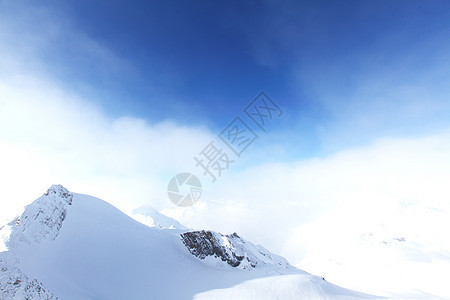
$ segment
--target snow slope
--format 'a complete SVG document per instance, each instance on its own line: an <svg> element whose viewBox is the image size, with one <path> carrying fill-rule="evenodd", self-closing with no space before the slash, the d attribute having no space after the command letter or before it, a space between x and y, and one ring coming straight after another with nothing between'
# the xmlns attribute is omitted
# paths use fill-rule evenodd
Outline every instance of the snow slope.
<svg viewBox="0 0 450 300"><path fill-rule="evenodd" d="M221 299L225 300L232 299L256 299L260 300L281 299L337 299L341 300L348 299L374 299L374 297L365 294L353 292L350 295L348 290L342 288L326 282L324 279L318 277L305 274L293 274L289 275L282 275L271 277L267 277L250 280L229 288L217 290L213 290L196 295L194 299L198 300L207 299Z"/></svg>
<svg viewBox="0 0 450 300"><path fill-rule="evenodd" d="M61 299L189 299L234 298L239 294L241 299L373 299L377 298L334 286L320 278L292 267L282 258L233 234L228 236L208 231L189 232L182 230L152 228L136 221L102 200L89 196L71 193L61 186L52 186L47 193L27 207L22 215L0 229L0 265L0 294L3 299L23 299L27 288L33 299L51 299L57 296ZM235 257L243 257L234 266L223 259L220 253Z"/></svg>

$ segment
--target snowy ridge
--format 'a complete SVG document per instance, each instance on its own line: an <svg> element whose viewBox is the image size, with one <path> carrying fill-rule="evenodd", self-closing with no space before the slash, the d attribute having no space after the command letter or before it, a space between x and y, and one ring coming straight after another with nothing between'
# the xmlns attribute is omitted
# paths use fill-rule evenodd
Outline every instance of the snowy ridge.
<svg viewBox="0 0 450 300"><path fill-rule="evenodd" d="M212 262L217 266L223 266L225 264L229 266L244 270L250 270L257 267L270 266L275 266L283 268L293 268L285 259L270 252L267 249L244 240L236 233L229 235L225 235L216 232L203 230L201 231L192 231L181 234L182 241L191 253L202 260L208 257L215 258Z"/></svg>
<svg viewBox="0 0 450 300"><path fill-rule="evenodd" d="M43 284L35 279L31 279L27 276L19 269L20 263L16 256L15 249L22 243L30 245L35 244L39 244L48 239L55 240L59 233L66 215L66 206L72 204L73 195L66 189L60 185L52 185L44 195L26 207L23 213L8 224L0 228L0 291L1 299L58 299L54 295L45 288Z"/></svg>

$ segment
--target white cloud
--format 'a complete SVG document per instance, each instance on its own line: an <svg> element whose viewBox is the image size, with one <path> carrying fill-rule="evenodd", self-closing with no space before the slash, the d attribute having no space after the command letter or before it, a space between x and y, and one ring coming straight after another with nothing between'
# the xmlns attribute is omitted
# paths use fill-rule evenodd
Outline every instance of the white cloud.
<svg viewBox="0 0 450 300"><path fill-rule="evenodd" d="M167 208L164 212L180 219L185 225L200 228L208 227L224 232L237 231L243 236L287 257L292 263L344 286L377 293L413 288L448 296L449 291L440 286L440 281L427 280L429 273L435 271L434 277L448 278L448 274L442 266L450 264L450 241L446 234L450 212L448 180L450 176L450 133L443 132L437 135L405 139L382 139L366 147L346 150L323 159L314 159L286 164L263 164L240 173L229 175L207 191L201 204L187 210ZM403 271L415 267L419 270L406 276ZM394 239L403 237L407 240L403 243Z"/></svg>
<svg viewBox="0 0 450 300"><path fill-rule="evenodd" d="M105 72L129 70L128 64L94 41L74 30L69 21L55 12L38 7L17 7L13 4L1 3L4 9L0 23L0 186L2 196L0 200L0 220L3 220L40 195L53 183L60 183L75 191L92 194L105 199L124 210L129 210L137 206L150 203L157 207L167 205L166 185L171 176L194 167L193 156L209 142L211 135L206 128L184 126L170 120L156 124L150 124L144 120L128 116L114 118L107 116L100 106L94 104L96 99L78 95L48 69L44 59L59 51L57 44L67 40L66 46L75 46L73 50L81 58L105 65ZM7 10L14 11L16 18L7 17Z"/></svg>
<svg viewBox="0 0 450 300"><path fill-rule="evenodd" d="M10 191L2 201L2 207L7 203L26 203L38 196L46 187L53 183L61 183L73 190L101 196L124 209L151 202L154 206L161 206L167 200L164 189L169 178L177 172L195 167L192 157L208 143L211 136L206 129L185 127L169 121L153 125L149 124L143 120L130 117L123 117L116 119L107 118L99 109L88 102L58 88L45 80L21 77L20 82L8 81L5 78L0 86L0 138L2 145L0 154L2 162L0 186L2 190Z"/></svg>

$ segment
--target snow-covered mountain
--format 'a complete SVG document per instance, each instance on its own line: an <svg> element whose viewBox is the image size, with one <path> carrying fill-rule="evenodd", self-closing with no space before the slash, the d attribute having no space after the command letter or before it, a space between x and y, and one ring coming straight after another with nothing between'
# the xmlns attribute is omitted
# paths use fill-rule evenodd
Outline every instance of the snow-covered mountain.
<svg viewBox="0 0 450 300"><path fill-rule="evenodd" d="M151 227L163 228L170 229L187 229L187 228L174 219L164 215L159 212L151 206L143 206L133 210L132 217L136 220L142 223Z"/></svg>
<svg viewBox="0 0 450 300"><path fill-rule="evenodd" d="M259 246L245 240L237 234L225 235L210 231L189 231L180 224L180 229L164 229L157 227L150 227L136 221L102 200L90 196L71 193L61 185L54 185L44 195L25 208L24 212L8 224L0 228L0 299L206 299L376 299L376 297L344 289L327 282L323 278L311 275L292 266L284 259Z"/></svg>

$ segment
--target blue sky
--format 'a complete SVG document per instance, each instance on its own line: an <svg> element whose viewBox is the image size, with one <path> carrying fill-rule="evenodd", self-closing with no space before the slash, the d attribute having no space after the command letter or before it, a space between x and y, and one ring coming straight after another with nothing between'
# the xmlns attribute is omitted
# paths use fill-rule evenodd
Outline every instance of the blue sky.
<svg viewBox="0 0 450 300"><path fill-rule="evenodd" d="M96 180L87 180L86 172L101 176L111 175L107 190L125 175L145 198L157 189L158 209L166 201L165 186L173 173L195 168L192 158L225 128L261 90L267 93L285 111L252 146L233 168L238 172L269 163L294 165L311 159L325 159L356 148L374 146L381 139L421 138L443 133L450 128L450 22L448 1L326 1L232 1L225 3L207 1L137 2L68 1L64 2L0 1L0 101L4 133L0 137L9 153L22 153L15 158L21 163L27 150L44 155L40 162L60 157L59 167L66 166L65 170L50 170L48 184L65 182L61 172L74 168L73 175L66 181L85 187ZM151 190L145 184L154 180Z"/></svg>
<svg viewBox="0 0 450 300"><path fill-rule="evenodd" d="M208 1L135 2L113 1L71 1L60 3L46 2L27 4L53 16L62 30L73 31L90 39L114 56L114 61L105 60L102 54L93 54L91 49L79 49L69 33L51 41L39 54L45 62L46 71L76 93L88 96L112 116L132 115L154 123L169 119L188 126L206 126L213 132L220 132L260 90L266 91L285 111L283 118L274 128L264 143L278 143L285 147L285 159L327 155L348 147L363 145L379 137L424 134L447 127L450 109L448 97L449 67L450 4L446 1L232 1L224 3ZM24 3L7 5L11 13L19 14ZM41 22L36 16L33 22Z"/></svg>

